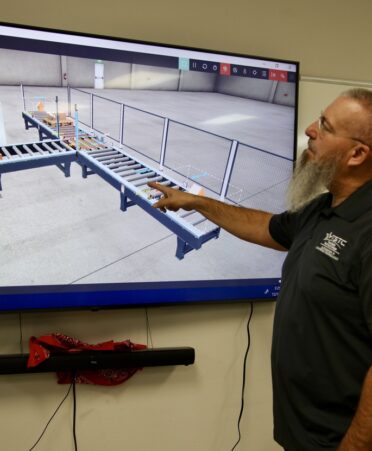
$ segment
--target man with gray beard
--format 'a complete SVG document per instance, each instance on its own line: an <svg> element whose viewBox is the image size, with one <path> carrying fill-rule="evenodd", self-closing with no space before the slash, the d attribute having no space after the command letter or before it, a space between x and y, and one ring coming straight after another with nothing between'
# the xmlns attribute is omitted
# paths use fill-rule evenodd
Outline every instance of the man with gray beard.
<svg viewBox="0 0 372 451"><path fill-rule="evenodd" d="M297 160L294 172L287 191L287 197L288 211L293 212L299 211L321 194L328 190L336 171L338 163L338 159L336 157L331 160L320 163L310 160L306 151L304 151Z"/></svg>
<svg viewBox="0 0 372 451"><path fill-rule="evenodd" d="M164 194L153 206L162 210L196 210L218 225L241 239L281 251L289 251L283 266L282 285L276 306L272 346L272 368L274 411L274 439L288 451L314 451L327 450L350 451L372 451L372 147L372 92L364 89L348 90L326 108L319 118L307 127L308 147L299 159L288 193L289 209L280 215L226 204L206 197L197 196L154 183L148 184Z"/></svg>

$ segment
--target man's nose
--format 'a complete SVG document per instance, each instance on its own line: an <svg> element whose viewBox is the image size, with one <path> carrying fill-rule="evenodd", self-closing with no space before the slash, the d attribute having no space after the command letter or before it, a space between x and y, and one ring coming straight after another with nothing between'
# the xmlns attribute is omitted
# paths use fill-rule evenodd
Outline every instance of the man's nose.
<svg viewBox="0 0 372 451"><path fill-rule="evenodd" d="M317 137L319 131L318 122L319 121L315 121L312 123L306 128L305 133L309 138L314 139Z"/></svg>

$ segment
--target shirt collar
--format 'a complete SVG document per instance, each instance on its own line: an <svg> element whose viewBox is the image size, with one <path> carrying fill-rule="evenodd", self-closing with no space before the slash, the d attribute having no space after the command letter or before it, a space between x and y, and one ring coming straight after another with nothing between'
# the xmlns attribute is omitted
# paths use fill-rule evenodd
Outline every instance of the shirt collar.
<svg viewBox="0 0 372 451"><path fill-rule="evenodd" d="M364 213L371 209L372 209L372 180L370 180L355 191L345 200L339 205L334 208L326 208L326 210L330 210L335 214L340 217L349 221L353 221ZM326 211L323 212L327 214Z"/></svg>

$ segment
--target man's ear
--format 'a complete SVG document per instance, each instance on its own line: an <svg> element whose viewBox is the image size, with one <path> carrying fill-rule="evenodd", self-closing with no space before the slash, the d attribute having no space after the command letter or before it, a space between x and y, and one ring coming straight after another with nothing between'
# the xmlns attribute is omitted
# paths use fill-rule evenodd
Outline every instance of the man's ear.
<svg viewBox="0 0 372 451"><path fill-rule="evenodd" d="M354 146L351 150L351 154L347 164L350 166L356 166L362 164L369 156L371 149L366 145L362 143L358 143L358 144Z"/></svg>

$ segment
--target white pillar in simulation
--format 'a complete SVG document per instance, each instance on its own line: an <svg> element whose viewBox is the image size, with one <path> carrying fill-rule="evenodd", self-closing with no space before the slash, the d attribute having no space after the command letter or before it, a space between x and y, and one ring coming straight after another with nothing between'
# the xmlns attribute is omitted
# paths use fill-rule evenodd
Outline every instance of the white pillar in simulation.
<svg viewBox="0 0 372 451"><path fill-rule="evenodd" d="M4 121L3 111L1 101L0 104L0 146L4 146L7 144L6 141L6 135Z"/></svg>
<svg viewBox="0 0 372 451"><path fill-rule="evenodd" d="M94 88L97 89L103 89L104 87L104 64L101 60L97 60L95 63L95 69Z"/></svg>

